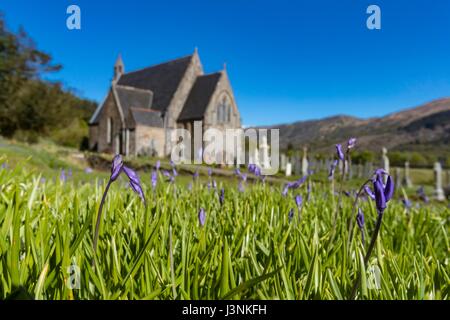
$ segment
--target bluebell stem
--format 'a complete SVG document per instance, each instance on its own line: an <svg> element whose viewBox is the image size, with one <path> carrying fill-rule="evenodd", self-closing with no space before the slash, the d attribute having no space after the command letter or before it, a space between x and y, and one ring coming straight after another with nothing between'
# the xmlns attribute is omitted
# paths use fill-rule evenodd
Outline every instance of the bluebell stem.
<svg viewBox="0 0 450 320"><path fill-rule="evenodd" d="M358 213L356 217L357 224L361 232L363 246L365 243L364 226L365 222L364 219L364 215L361 209L359 207L358 209Z"/></svg>
<svg viewBox="0 0 450 320"><path fill-rule="evenodd" d="M97 219L94 237L93 245L94 249L94 253L96 253L101 217L102 209L109 189L111 184L118 178L122 171L126 174L129 180L130 185L133 191L137 193L146 206L146 203L143 190L142 189L139 178L135 171L129 168L124 166L122 159L120 155L116 155L113 160L111 170L111 175L106 187L100 203Z"/></svg>
<svg viewBox="0 0 450 320"><path fill-rule="evenodd" d="M117 155L113 158L111 170L111 175L109 180L107 184L101 200L98 212L93 242L94 254L96 253L97 244L98 240L99 230L101 220L101 216L102 210L106 197L107 194L111 184L113 182L117 179L121 172L122 171L123 163L122 159L120 155Z"/></svg>
<svg viewBox="0 0 450 320"><path fill-rule="evenodd" d="M364 183L364 185L372 181L375 197L375 201L378 214L376 225L364 260L364 265L367 265L369 259L375 245L376 240L381 226L383 214L387 207L387 203L392 199L394 192L394 183L391 176L383 169L377 169L374 175L371 179ZM351 295L351 299L353 299L359 286L361 273L359 275L354 285ZM382 175L388 175L386 185L383 185L382 180ZM357 201L358 197L363 189L362 187L356 198L355 202Z"/></svg>
<svg viewBox="0 0 450 320"><path fill-rule="evenodd" d="M203 227L206 221L206 214L204 209L202 208L200 208L198 215L199 224Z"/></svg>

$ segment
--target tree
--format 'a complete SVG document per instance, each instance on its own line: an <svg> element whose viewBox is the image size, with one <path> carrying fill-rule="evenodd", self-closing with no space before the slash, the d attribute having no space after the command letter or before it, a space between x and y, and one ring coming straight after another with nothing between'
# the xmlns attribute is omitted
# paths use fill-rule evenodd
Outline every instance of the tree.
<svg viewBox="0 0 450 320"><path fill-rule="evenodd" d="M96 108L96 103L85 99L81 99L69 90L63 88L62 83L45 81L41 78L44 73L59 71L62 66L53 64L50 55L39 50L22 28L16 35L7 29L2 15L0 12L0 134L7 137L12 137L17 134L30 142L36 141L38 135L43 136L62 136L55 133L66 128L71 128L70 146L74 144L73 138L79 139L79 145L87 133L87 121ZM65 143L66 139L55 139L59 142ZM80 132L74 133L77 129ZM28 138L32 136L32 141Z"/></svg>

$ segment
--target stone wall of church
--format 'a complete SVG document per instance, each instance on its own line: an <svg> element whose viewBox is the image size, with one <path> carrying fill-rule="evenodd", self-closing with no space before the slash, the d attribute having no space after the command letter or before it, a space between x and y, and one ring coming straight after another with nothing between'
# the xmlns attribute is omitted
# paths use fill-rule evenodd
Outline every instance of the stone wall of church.
<svg viewBox="0 0 450 320"><path fill-rule="evenodd" d="M98 125L90 125L89 128L89 149L92 150L96 151L97 150L98 138Z"/></svg>
<svg viewBox="0 0 450 320"><path fill-rule="evenodd" d="M97 132L97 152L115 153L117 149L116 145L118 141L122 141L122 127L120 114L116 105L112 92L110 92L107 98L101 111ZM112 125L111 127L112 133L112 137L111 141L108 141L108 126L107 122L110 117Z"/></svg>
<svg viewBox="0 0 450 320"><path fill-rule="evenodd" d="M134 133L135 143L136 149L132 151L136 155L147 155L151 156L153 152L157 152L155 155L160 157L164 156L165 129L161 128L137 125Z"/></svg>
<svg viewBox="0 0 450 320"><path fill-rule="evenodd" d="M192 60L179 86L172 99L166 115L166 128L177 128L177 120L179 115L194 84L197 77L198 76L203 74L203 70L198 54L194 53ZM166 155L170 154L171 146L169 133L166 138L167 146L165 152Z"/></svg>

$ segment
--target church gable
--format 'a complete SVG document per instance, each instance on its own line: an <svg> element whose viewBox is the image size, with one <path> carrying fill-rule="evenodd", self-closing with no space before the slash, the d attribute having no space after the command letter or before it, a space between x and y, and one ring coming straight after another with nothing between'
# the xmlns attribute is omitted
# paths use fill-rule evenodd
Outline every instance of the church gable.
<svg viewBox="0 0 450 320"><path fill-rule="evenodd" d="M204 126L207 128L212 126L223 129L228 128L241 128L241 119L240 115L226 70L220 72L221 76L217 84L206 109L204 113Z"/></svg>
<svg viewBox="0 0 450 320"><path fill-rule="evenodd" d="M216 89L217 84L221 77L221 72L206 75L198 76L189 94L182 110L178 118L178 121L181 122L193 120L198 120L203 119L205 112L214 93Z"/></svg>

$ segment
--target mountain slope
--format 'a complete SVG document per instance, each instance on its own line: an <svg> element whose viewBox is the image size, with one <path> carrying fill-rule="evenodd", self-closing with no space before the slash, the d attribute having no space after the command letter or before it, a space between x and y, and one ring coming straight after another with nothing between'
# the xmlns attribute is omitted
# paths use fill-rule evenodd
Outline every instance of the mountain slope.
<svg viewBox="0 0 450 320"><path fill-rule="evenodd" d="M390 150L420 150L447 147L450 143L450 97L433 101L417 107L390 114L386 116L377 118L361 119L349 116L341 115L319 120L301 121L290 124L283 124L269 127L280 129L280 149L286 149L290 143L296 150L307 144L311 150L322 151L328 151L336 143L343 143L350 137L356 137L360 148L378 151L384 146Z"/></svg>

